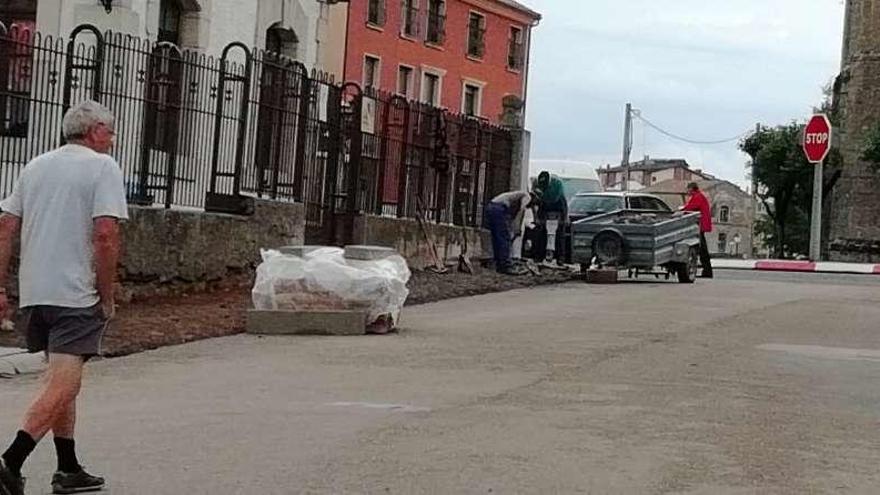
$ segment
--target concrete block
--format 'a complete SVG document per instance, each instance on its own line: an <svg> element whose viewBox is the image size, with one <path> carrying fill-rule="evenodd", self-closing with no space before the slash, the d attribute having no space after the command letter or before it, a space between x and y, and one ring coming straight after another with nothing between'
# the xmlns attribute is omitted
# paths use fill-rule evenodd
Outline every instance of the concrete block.
<svg viewBox="0 0 880 495"><path fill-rule="evenodd" d="M397 255L397 251L392 248L377 246L353 245L345 247L345 258L354 260L367 261L378 260L386 258L390 256Z"/></svg>
<svg viewBox="0 0 880 495"><path fill-rule="evenodd" d="M43 353L28 353L17 348L15 353L11 353L0 352L0 370L0 376L7 377L19 375L34 374L42 372L46 367L45 357ZM1 352L7 349L0 349Z"/></svg>
<svg viewBox="0 0 880 495"><path fill-rule="evenodd" d="M366 331L366 313L361 311L340 310L336 311L293 311L249 310L247 316L247 332L251 334L276 335L364 335Z"/></svg>
<svg viewBox="0 0 880 495"><path fill-rule="evenodd" d="M301 245L293 245L291 246L285 246L278 248L278 251L286 255L290 255L299 257L303 257L308 254L322 248L326 247L328 246L309 245L305 246Z"/></svg>
<svg viewBox="0 0 880 495"><path fill-rule="evenodd" d="M586 282L594 284L614 284L618 282L618 270L614 269L600 269L598 270L588 270L586 273Z"/></svg>

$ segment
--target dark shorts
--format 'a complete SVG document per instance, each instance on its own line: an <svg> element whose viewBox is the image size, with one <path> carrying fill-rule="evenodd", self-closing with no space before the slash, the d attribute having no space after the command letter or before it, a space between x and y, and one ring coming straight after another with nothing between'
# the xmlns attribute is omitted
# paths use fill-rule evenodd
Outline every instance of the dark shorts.
<svg viewBox="0 0 880 495"><path fill-rule="evenodd" d="M108 323L99 304L88 308L71 308L52 306L37 306L27 307L20 310L18 327L24 334L28 351L33 353L43 351L50 353L74 355L88 358L100 355L102 339Z"/></svg>

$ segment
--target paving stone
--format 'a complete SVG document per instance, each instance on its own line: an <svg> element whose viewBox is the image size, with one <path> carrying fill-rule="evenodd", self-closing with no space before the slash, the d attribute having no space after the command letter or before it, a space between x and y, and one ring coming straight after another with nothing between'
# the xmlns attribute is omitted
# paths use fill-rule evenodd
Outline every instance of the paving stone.
<svg viewBox="0 0 880 495"><path fill-rule="evenodd" d="M390 256L397 255L397 251L392 248L377 246L353 245L345 247L345 258L354 260L367 261L378 260L386 258Z"/></svg>
<svg viewBox="0 0 880 495"><path fill-rule="evenodd" d="M252 334L275 335L364 335L366 331L366 313L359 311L342 310L334 311L286 311L248 310L246 331Z"/></svg>
<svg viewBox="0 0 880 495"><path fill-rule="evenodd" d="M277 250L283 254L295 256L302 257L314 251L327 247L328 246L310 245L305 246L299 245L294 245L290 246L283 246Z"/></svg>
<svg viewBox="0 0 880 495"><path fill-rule="evenodd" d="M46 365L44 354L40 353L28 353L18 350L19 353L3 355L0 359L0 375L5 377L40 373L45 369Z"/></svg>

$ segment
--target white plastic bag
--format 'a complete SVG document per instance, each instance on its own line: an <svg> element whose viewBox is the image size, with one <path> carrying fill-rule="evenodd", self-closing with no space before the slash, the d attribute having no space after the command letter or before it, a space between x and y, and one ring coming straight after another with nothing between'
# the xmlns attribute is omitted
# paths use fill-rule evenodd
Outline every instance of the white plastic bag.
<svg viewBox="0 0 880 495"><path fill-rule="evenodd" d="M363 310L368 314L367 325L389 315L394 323L399 321L399 315L409 292L406 286L411 274L404 258L396 254L380 260L365 261L345 259L343 249L328 247L309 252L301 257L270 250L261 250L263 262L258 266L252 296L254 307L259 310Z"/></svg>

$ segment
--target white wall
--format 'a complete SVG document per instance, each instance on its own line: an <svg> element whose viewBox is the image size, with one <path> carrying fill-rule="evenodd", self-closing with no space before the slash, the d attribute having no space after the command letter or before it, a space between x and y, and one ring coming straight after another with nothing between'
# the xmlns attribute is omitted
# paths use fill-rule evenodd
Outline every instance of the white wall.
<svg viewBox="0 0 880 495"><path fill-rule="evenodd" d="M233 41L240 41L251 47L264 48L266 30L274 23L281 21L282 25L293 29L299 39L298 59L310 67L315 67L318 57L318 24L321 18L322 6L317 0L184 0L184 6L188 3L200 6L202 10L186 12L182 20L182 47L200 50L212 55L219 56L226 45ZM75 27L81 24L94 24L102 31L111 30L140 37L155 39L158 24L160 0L114 0L112 12L108 15L98 0L38 0L37 27L43 33L66 38Z"/></svg>

